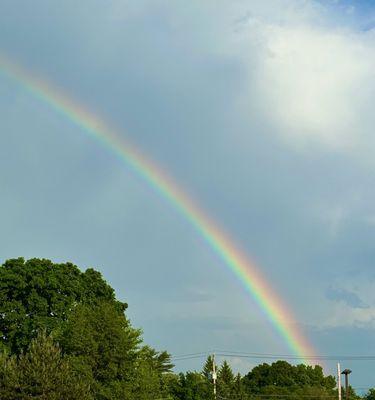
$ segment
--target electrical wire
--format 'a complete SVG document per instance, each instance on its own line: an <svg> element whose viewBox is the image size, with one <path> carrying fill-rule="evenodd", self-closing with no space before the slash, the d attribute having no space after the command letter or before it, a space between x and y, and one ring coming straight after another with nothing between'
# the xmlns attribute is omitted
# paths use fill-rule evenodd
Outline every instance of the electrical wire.
<svg viewBox="0 0 375 400"><path fill-rule="evenodd" d="M216 350L217 351L207 352L193 353L171 357L173 361L189 360L191 359L207 357L211 354L215 354L216 356L225 357L235 358L266 359L299 360L337 360L368 361L375 361L375 355L298 355L282 354L260 353L250 353L234 351Z"/></svg>

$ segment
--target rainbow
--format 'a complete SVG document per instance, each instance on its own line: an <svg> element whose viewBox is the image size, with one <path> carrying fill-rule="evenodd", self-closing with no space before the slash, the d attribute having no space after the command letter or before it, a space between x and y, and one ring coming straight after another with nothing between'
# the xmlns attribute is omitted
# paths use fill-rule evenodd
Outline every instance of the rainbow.
<svg viewBox="0 0 375 400"><path fill-rule="evenodd" d="M200 207L156 164L151 160L143 155L136 147L127 142L112 130L102 121L54 88L44 80L40 80L19 66L11 62L5 56L0 56L0 73L18 83L32 95L75 124L85 133L113 153L165 199L192 225L197 232L221 259L226 267L232 271L244 288L256 302L263 311L270 322L296 356L305 362L316 354L306 338L299 329L295 319L289 309L263 277L258 267L253 263L236 247L234 243Z"/></svg>

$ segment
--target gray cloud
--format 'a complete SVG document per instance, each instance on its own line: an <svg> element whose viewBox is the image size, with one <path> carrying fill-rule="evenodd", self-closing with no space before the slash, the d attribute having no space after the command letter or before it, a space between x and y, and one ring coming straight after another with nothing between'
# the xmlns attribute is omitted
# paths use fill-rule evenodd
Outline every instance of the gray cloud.
<svg viewBox="0 0 375 400"><path fill-rule="evenodd" d="M327 289L326 295L329 300L338 301L342 301L347 305L354 308L369 308L369 305L365 304L359 297L358 295L352 292L342 288L337 288L331 287Z"/></svg>

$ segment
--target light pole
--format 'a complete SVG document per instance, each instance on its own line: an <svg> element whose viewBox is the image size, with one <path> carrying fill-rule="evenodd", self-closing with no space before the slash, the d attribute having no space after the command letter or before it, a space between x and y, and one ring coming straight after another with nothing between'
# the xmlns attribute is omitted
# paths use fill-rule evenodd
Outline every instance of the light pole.
<svg viewBox="0 0 375 400"><path fill-rule="evenodd" d="M342 400L341 397L341 370L340 363L338 363L337 366L337 380L338 396L338 400Z"/></svg>
<svg viewBox="0 0 375 400"><path fill-rule="evenodd" d="M345 394L346 400L349 400L349 381L348 376L352 371L349 369L344 369L346 370L342 371L342 374L345 375Z"/></svg>

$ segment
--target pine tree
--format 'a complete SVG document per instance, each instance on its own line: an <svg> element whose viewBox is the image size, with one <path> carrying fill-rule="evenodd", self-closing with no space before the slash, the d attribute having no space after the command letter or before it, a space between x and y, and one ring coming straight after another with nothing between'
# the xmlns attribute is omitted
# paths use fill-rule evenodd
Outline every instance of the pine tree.
<svg viewBox="0 0 375 400"><path fill-rule="evenodd" d="M209 355L206 360L205 364L202 371L202 374L210 381L212 380L213 362L213 357L210 355Z"/></svg>
<svg viewBox="0 0 375 400"><path fill-rule="evenodd" d="M224 361L220 368L219 367L218 376L218 381L217 379L218 387L218 392L219 396L226 399L231 397L233 391L234 383L234 375L231 368L225 359Z"/></svg>
<svg viewBox="0 0 375 400"><path fill-rule="evenodd" d="M19 382L17 362L16 357L12 357L3 351L0 355L0 398L3 400L14 400L16 392L19 387Z"/></svg>
<svg viewBox="0 0 375 400"><path fill-rule="evenodd" d="M28 353L23 354L19 357L18 366L20 376L19 381L22 388L23 397L28 399L34 397L40 400L57 400L61 399L68 400L91 399L89 387L83 382L79 378L73 371L67 358L63 358L60 350L58 346L54 344L52 338L41 332L37 338L32 341Z"/></svg>
<svg viewBox="0 0 375 400"><path fill-rule="evenodd" d="M5 400L24 400L28 399L49 400L91 400L90 388L86 383L82 382L78 376L74 373L68 359L63 357L58 346L54 344L52 338L41 332L31 343L28 352L22 354L17 358L13 356L2 355L0 365L0 390L1 398Z"/></svg>
<svg viewBox="0 0 375 400"><path fill-rule="evenodd" d="M240 374L238 373L234 379L233 389L232 396L237 400L244 400L248 398L246 395L246 392L242 382L242 378Z"/></svg>

